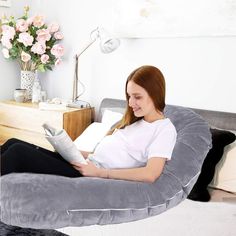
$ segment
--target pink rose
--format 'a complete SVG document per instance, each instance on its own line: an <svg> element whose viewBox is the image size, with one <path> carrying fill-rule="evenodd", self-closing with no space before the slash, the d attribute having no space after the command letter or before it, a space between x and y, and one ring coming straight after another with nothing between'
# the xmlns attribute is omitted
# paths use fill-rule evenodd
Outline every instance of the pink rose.
<svg viewBox="0 0 236 236"><path fill-rule="evenodd" d="M18 21L17 19L16 26L17 31L24 32L28 30L28 23L23 19L19 19Z"/></svg>
<svg viewBox="0 0 236 236"><path fill-rule="evenodd" d="M11 43L9 38L3 35L1 41L2 45L6 47L7 49L11 49L12 47L12 43Z"/></svg>
<svg viewBox="0 0 236 236"><path fill-rule="evenodd" d="M58 24L53 22L54 23L49 24L48 29L50 33L54 33L58 31L59 29L59 25Z"/></svg>
<svg viewBox="0 0 236 236"><path fill-rule="evenodd" d="M32 25L33 23L34 17L31 17L26 20L26 21L28 25Z"/></svg>
<svg viewBox="0 0 236 236"><path fill-rule="evenodd" d="M19 34L19 39L17 39L17 41L23 43L24 45L24 46L28 47L26 46L31 46L33 42L34 38L28 33L24 32Z"/></svg>
<svg viewBox="0 0 236 236"><path fill-rule="evenodd" d="M61 64L62 60L59 58L57 58L56 62L55 60L55 65L57 65Z"/></svg>
<svg viewBox="0 0 236 236"><path fill-rule="evenodd" d="M44 17L41 15L37 15L35 16L34 16L33 20L33 24L34 26L39 28L44 25Z"/></svg>
<svg viewBox="0 0 236 236"><path fill-rule="evenodd" d="M28 62L31 58L31 57L27 52L26 54L23 50L21 53L21 60L24 62Z"/></svg>
<svg viewBox="0 0 236 236"><path fill-rule="evenodd" d="M49 41L51 37L51 36L48 29L39 29L41 30L37 30L36 33L38 35L36 39L38 40L36 41L43 41L41 42Z"/></svg>
<svg viewBox="0 0 236 236"><path fill-rule="evenodd" d="M63 39L63 34L60 32L56 32L54 35L55 39L59 40Z"/></svg>
<svg viewBox="0 0 236 236"><path fill-rule="evenodd" d="M47 54L43 54L41 57L41 62L44 64L46 64L49 59L49 56Z"/></svg>
<svg viewBox="0 0 236 236"><path fill-rule="evenodd" d="M56 44L52 47L51 52L56 58L62 57L60 56L63 56L64 52L64 47L63 46L59 44Z"/></svg>
<svg viewBox="0 0 236 236"><path fill-rule="evenodd" d="M10 57L9 52L9 50L5 48L3 48L2 51L3 55L5 58L9 58Z"/></svg>
<svg viewBox="0 0 236 236"><path fill-rule="evenodd" d="M36 42L32 47L31 50L33 53L41 55L45 53L46 49L46 47L45 43L40 42Z"/></svg>
<svg viewBox="0 0 236 236"><path fill-rule="evenodd" d="M2 35L9 39L13 39L15 35L15 33L16 33L14 28L10 26L6 25L2 25Z"/></svg>

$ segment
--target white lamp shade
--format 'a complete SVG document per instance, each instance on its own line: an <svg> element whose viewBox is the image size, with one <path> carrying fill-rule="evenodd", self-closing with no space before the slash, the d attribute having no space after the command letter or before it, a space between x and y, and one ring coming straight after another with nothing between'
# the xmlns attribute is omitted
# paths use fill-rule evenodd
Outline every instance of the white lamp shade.
<svg viewBox="0 0 236 236"><path fill-rule="evenodd" d="M110 53L119 47L120 43L120 40L119 39L111 38L103 38L105 39L101 39L100 44L100 48L103 53Z"/></svg>

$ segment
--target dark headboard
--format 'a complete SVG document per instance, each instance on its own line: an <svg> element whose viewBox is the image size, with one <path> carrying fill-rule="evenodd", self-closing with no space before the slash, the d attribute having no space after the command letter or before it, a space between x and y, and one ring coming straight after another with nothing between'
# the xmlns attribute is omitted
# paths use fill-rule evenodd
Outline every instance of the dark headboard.
<svg viewBox="0 0 236 236"><path fill-rule="evenodd" d="M193 109L194 111L200 115L212 126L218 127L219 128L228 130L232 130L236 131L236 113L232 113L216 111L208 110L197 109Z"/></svg>

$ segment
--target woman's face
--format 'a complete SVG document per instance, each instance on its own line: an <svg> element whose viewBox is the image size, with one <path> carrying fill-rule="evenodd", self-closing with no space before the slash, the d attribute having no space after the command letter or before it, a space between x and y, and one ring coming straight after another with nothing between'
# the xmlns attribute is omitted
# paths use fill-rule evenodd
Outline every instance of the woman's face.
<svg viewBox="0 0 236 236"><path fill-rule="evenodd" d="M129 98L128 102L130 107L132 108L135 116L138 117L144 117L144 120L148 122L151 122L156 120L159 119L160 115L160 114L156 109L152 100L145 89L132 81L129 81L127 85L127 91Z"/></svg>

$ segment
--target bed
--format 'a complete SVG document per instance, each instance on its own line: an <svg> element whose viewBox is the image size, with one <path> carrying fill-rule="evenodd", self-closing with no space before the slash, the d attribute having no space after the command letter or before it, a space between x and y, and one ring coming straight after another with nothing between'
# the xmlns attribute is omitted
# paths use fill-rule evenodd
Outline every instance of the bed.
<svg viewBox="0 0 236 236"><path fill-rule="evenodd" d="M158 231L163 234L163 230L168 229L168 223L165 224L157 222L164 222L169 218L175 220L179 219L181 215L178 211L182 212L182 216L186 216L186 212L192 210L194 211L199 203L194 202L189 200L185 200L191 189L195 183L200 173L201 166L210 148L210 142L211 142L208 129L208 123L212 126L222 129L232 130L236 131L236 115L232 113L227 113L199 110L193 110L188 108L184 108L184 115L188 113L186 120L189 120L190 124L194 119L194 124L199 128L191 130L191 124L189 131L194 132L188 137L192 137L197 132L201 131L204 135L200 138L200 142L197 141L199 147L205 147L196 151L201 158L199 158L195 166L191 166L186 169L193 168L190 178L188 175L180 184L179 180L174 183L171 189L175 189L175 192L169 191L172 198L168 197L162 209L160 206L156 212L149 207L142 212L139 210L142 209L142 205L137 209L128 212L129 218L121 211L118 217L110 212L107 214L101 214L94 216L88 214L94 213L95 209L90 209L94 212L86 212L86 218L83 217L84 212L79 211L75 209L74 213L78 215L74 218L73 211L65 211L65 215L59 216L52 211L51 214L42 209L48 202L47 198L43 201L44 194L42 194L37 207L37 211L41 207L42 211L40 215L34 213L34 221L33 222L29 220L28 215L22 215L24 210L26 212L27 210L34 211L32 208L27 208L29 205L24 205L27 199L23 202L13 201L16 199L11 199L11 201L6 201L7 195L1 198L1 208L4 209L2 216L3 221L24 227L41 228L56 228L60 231L70 235L104 235L112 233L112 235L118 234L131 235L131 231L137 235L143 235L143 234L147 227L150 227L149 234L157 235ZM125 101L121 100L107 98L102 101L97 118L97 121L101 120L103 112L107 109L117 112L124 112ZM7 188L12 187L12 191L15 191L16 195L21 191L25 193L25 187L19 188L19 183L22 184L22 180L20 179L18 174L12 174L11 179L2 178L2 186L4 191ZM40 177L30 176L26 174L23 179L31 182L35 182L34 191L47 194L52 191L49 185L45 187L45 179ZM172 109L166 111L167 116L173 117L182 111L182 107L175 106L173 111L171 106L168 107ZM234 220L235 214L235 204L228 205L223 208L229 210L230 214ZM65 217L70 218L70 223L61 220L57 221L59 217ZM50 206L58 206L62 202L59 202L55 205L56 199L50 203ZM15 204L21 207L19 212L14 211L14 204ZM146 193L147 187L146 185L138 185ZM92 200L100 203L98 204L105 204L95 197ZM132 188L130 183L126 183L131 187L131 192L137 190L136 187ZM7 211L8 207L9 202L12 204L11 211ZM90 180L90 183L97 184L97 180ZM41 189L40 181L42 181L45 189ZM71 228L66 226L88 226L86 227L77 227ZM60 179L66 180L65 179L57 177L57 181L61 184ZM137 221L132 223L120 224L130 221ZM143 214L136 214L135 210L139 211ZM101 227L93 224L107 225ZM231 225L231 217L227 223ZM105 180L100 183L102 188L104 182ZM118 183L117 190L121 190ZM116 184L119 182L115 181L111 184ZM168 167L166 174L169 177L168 172ZM13 190L16 186L18 190ZM10 197L12 196L12 192L10 191ZM37 206L37 201L33 203ZM103 209L100 205L98 209ZM195 114L195 112L201 115L200 116ZM114 196L119 192L112 194ZM85 178L82 182L87 181ZM84 198L89 195L85 194ZM58 195L58 191L54 195ZM49 207L49 211L53 209ZM98 223L97 218L100 217ZM91 218L91 222L87 221ZM175 176L175 181L178 177ZM20 206L25 206L24 209ZM28 195L22 195L25 197ZM47 214L43 216L43 218L42 214ZM58 224L54 222L60 222ZM172 213L173 215L168 215Z"/></svg>

